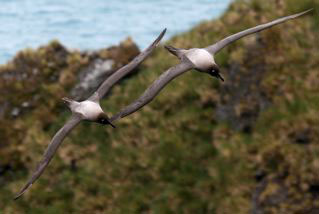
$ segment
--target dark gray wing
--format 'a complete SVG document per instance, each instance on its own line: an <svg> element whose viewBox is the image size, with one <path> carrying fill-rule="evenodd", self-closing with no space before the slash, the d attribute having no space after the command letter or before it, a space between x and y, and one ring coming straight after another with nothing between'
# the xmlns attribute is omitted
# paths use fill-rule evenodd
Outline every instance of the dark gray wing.
<svg viewBox="0 0 319 214"><path fill-rule="evenodd" d="M226 46L245 36L258 32L271 27L278 24L285 22L289 20L294 19L303 15L313 10L314 9L309 9L309 10L296 14L280 18L268 23L262 24L257 26L240 32L225 38L221 40L213 45L204 48L212 54L214 54L216 53Z"/></svg>
<svg viewBox="0 0 319 214"><path fill-rule="evenodd" d="M161 90L172 80L178 76L191 69L195 67L194 66L191 62L186 59L179 64L169 69L165 72L149 86L143 94L142 96L141 96L135 101L123 109L118 113L111 118L111 121L114 121L118 119L122 118L131 114L143 107L145 105L152 101Z"/></svg>
<svg viewBox="0 0 319 214"><path fill-rule="evenodd" d="M37 167L31 178L29 179L27 183L22 189L16 196L14 199L16 200L17 199L24 194L25 191L39 178L54 155L56 151L66 136L81 120L80 116L76 115L72 115L72 116L66 123L55 135L51 141L44 154L43 158Z"/></svg>
<svg viewBox="0 0 319 214"><path fill-rule="evenodd" d="M166 31L166 27L153 43L147 48L137 56L128 64L124 66L117 71L104 81L102 84L97 90L89 99L89 100L97 102L98 101L103 98L103 97L116 82L129 73L148 57L152 52L158 45L160 41L163 37Z"/></svg>

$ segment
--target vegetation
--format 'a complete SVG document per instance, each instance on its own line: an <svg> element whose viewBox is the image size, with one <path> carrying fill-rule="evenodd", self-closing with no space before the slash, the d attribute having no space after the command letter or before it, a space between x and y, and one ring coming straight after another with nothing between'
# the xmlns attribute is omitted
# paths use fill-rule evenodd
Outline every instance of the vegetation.
<svg viewBox="0 0 319 214"><path fill-rule="evenodd" d="M34 214L47 213L197 213L251 213L255 214L282 213L317 213L319 209L319 45L319 16L314 13L241 40L226 48L216 56L226 80L224 84L200 72L191 71L180 77L167 86L153 102L134 114L119 121L116 130L88 122L79 125L65 141L44 174L20 200L12 201L13 196L23 186L55 132L59 129L70 114L62 104L60 98L68 94L75 83L77 72L90 61L82 54L65 50L56 41L38 50L24 50L12 62L0 68L1 81L0 114L0 214L30 213ZM178 47L204 47L230 34L273 19L310 8L319 8L319 0L248 0L236 0L220 19L205 22L186 33L177 36L166 43ZM149 58L138 73L114 87L111 94L103 101L102 106L111 116L137 97L164 71L178 61L160 46L153 56ZM27 101L32 104L15 117L11 110ZM39 75L24 82L23 74L29 75L33 71ZM9 81L9 74L20 72L22 77ZM6 105L10 106L10 111L1 110Z"/></svg>

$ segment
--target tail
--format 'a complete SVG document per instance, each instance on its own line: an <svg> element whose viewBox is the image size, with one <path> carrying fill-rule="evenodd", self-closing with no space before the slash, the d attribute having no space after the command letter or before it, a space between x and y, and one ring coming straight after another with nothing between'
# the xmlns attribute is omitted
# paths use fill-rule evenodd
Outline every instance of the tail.
<svg viewBox="0 0 319 214"><path fill-rule="evenodd" d="M65 97L62 98L62 99L64 103L68 106L70 106L73 101L72 99Z"/></svg>
<svg viewBox="0 0 319 214"><path fill-rule="evenodd" d="M183 54L182 54L181 50L183 49L179 49L168 45L163 46L172 54L176 56L180 59L181 59Z"/></svg>

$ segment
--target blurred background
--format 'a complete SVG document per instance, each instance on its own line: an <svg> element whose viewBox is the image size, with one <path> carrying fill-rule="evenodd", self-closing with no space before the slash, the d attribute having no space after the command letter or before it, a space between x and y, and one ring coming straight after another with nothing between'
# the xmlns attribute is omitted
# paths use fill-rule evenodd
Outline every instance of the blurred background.
<svg viewBox="0 0 319 214"><path fill-rule="evenodd" d="M52 1L2 1L0 9L1 36L0 76L0 214L113 213L144 213L157 214L168 213L265 214L272 213L319 214L319 31L318 0L291 0L175 1L97 1L66 2ZM164 43L182 48L205 47L229 35L256 25L305 10L314 7L316 12L288 22L240 40L217 53L215 60L220 66L226 82L220 82L202 73L190 71L174 80L148 105L139 111L119 121L116 129L85 122L76 127L66 139L42 176L21 199L13 202L13 197L25 183L40 159L51 138L71 115L60 99L65 96L80 100L86 99L104 79L131 60L157 36L164 27L169 28ZM117 84L101 103L104 110L111 116L137 98L164 71L177 63L177 59L160 46L136 71Z"/></svg>

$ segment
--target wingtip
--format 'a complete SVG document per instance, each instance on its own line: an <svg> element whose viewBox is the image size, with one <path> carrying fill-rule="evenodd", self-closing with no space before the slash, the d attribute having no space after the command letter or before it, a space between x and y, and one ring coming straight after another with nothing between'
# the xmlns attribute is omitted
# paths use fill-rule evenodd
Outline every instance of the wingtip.
<svg viewBox="0 0 319 214"><path fill-rule="evenodd" d="M167 30L167 28L164 28L164 29L153 43L151 46L157 46L158 44L164 36Z"/></svg>
<svg viewBox="0 0 319 214"><path fill-rule="evenodd" d="M303 12L308 13L314 11L314 8L311 8L305 11Z"/></svg>
<svg viewBox="0 0 319 214"><path fill-rule="evenodd" d="M162 33L166 33L167 29L168 28L164 28L164 31L163 29Z"/></svg>
<svg viewBox="0 0 319 214"><path fill-rule="evenodd" d="M310 9L304 11L297 14L297 16L301 16L311 12L315 9L314 8L310 8Z"/></svg>
<svg viewBox="0 0 319 214"><path fill-rule="evenodd" d="M167 30L167 28L164 28L160 34L159 37L163 37Z"/></svg>
<svg viewBox="0 0 319 214"><path fill-rule="evenodd" d="M13 200L16 200L20 198L27 190L28 189L30 188L32 184L28 184L24 186L19 193L15 196Z"/></svg>
<svg viewBox="0 0 319 214"><path fill-rule="evenodd" d="M167 28L164 28L164 29L160 34L156 40L158 42L163 38L167 30Z"/></svg>
<svg viewBox="0 0 319 214"><path fill-rule="evenodd" d="M23 193L20 193L14 197L13 200L15 201L21 197Z"/></svg>

